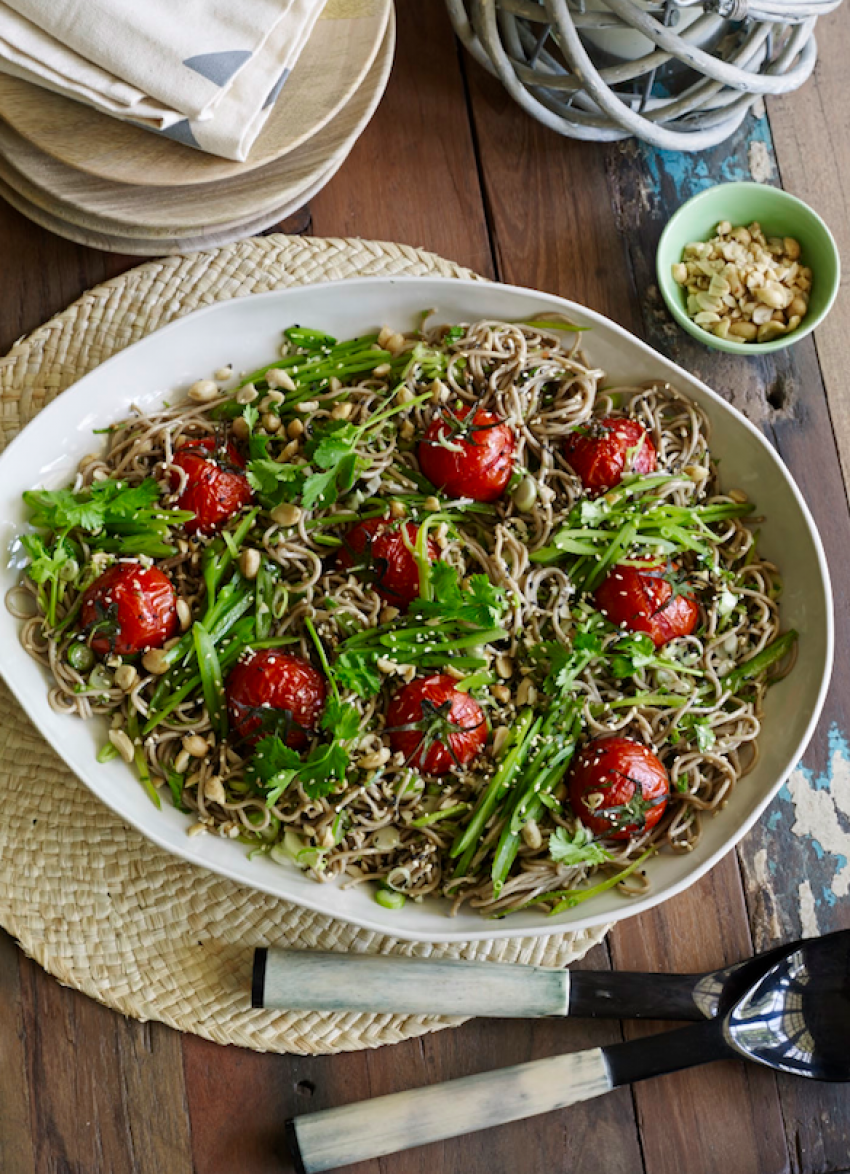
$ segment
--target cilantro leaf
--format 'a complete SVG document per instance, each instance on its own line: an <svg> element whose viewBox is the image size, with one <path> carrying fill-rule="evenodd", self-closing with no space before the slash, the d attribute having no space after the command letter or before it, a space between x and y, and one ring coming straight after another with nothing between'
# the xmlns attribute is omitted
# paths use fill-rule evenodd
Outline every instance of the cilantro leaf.
<svg viewBox="0 0 850 1174"><path fill-rule="evenodd" d="M317 505L326 506L336 501L340 494L347 492L352 488L364 464L356 452L356 446L363 432L363 427L358 427L341 420L332 420L314 427L311 438L305 448L305 452L312 466L320 470L307 476L303 488L303 506L309 510Z"/></svg>
<svg viewBox="0 0 850 1174"><path fill-rule="evenodd" d="M469 579L469 587L464 597L463 611L466 618L482 627L496 626L501 620L507 605L504 590L491 583L485 574L474 574Z"/></svg>
<svg viewBox="0 0 850 1174"><path fill-rule="evenodd" d="M297 776L309 798L321 798L333 793L344 778L350 759L349 754L339 742L335 741L314 749L298 770Z"/></svg>
<svg viewBox="0 0 850 1174"><path fill-rule="evenodd" d="M23 498L32 511L30 520L34 527L59 531L78 527L93 532L101 527L105 513L106 498L102 495L100 501L92 500L91 495L87 493L77 494L67 488L54 491L38 490L24 492Z"/></svg>
<svg viewBox="0 0 850 1174"><path fill-rule="evenodd" d="M705 752L711 749L716 741L716 736L711 724L711 718L707 715L699 715L691 713L685 713L676 724L678 729L687 735L689 733L693 736L700 751Z"/></svg>
<svg viewBox="0 0 850 1174"><path fill-rule="evenodd" d="M342 652L335 661L333 668L333 674L340 688L365 698L373 696L380 691L383 680L382 675L375 665L380 655L380 651L374 650L358 651L352 650Z"/></svg>
<svg viewBox="0 0 850 1174"><path fill-rule="evenodd" d="M333 468L351 454L359 438L361 429L342 420L332 420L325 424L315 427L310 441L304 450L309 460L320 468L326 470Z"/></svg>
<svg viewBox="0 0 850 1174"><path fill-rule="evenodd" d="M333 733L336 741L348 741L356 737L360 730L361 715L353 704L343 702L332 696L327 702L320 724L321 728Z"/></svg>
<svg viewBox="0 0 850 1174"><path fill-rule="evenodd" d="M655 645L651 637L641 632L618 640L612 649L611 672L616 678L621 679L632 676L637 672L656 663L657 658Z"/></svg>
<svg viewBox="0 0 850 1174"><path fill-rule="evenodd" d="M565 695L571 690L578 676L594 659L602 653L603 641L600 629L605 625L592 617L576 629L570 647L565 646L558 641L543 642L533 650L534 657L545 657L549 662L549 672L544 682L543 691L548 696Z"/></svg>
<svg viewBox="0 0 850 1174"><path fill-rule="evenodd" d="M610 854L591 838L590 831L580 826L572 837L564 827L557 827L549 837L549 856L556 862L569 867L584 865L598 865L610 859Z"/></svg>
<svg viewBox="0 0 850 1174"><path fill-rule="evenodd" d="M108 535L113 528L118 535L131 539L152 532L161 535L170 525L190 519L193 515L188 512L167 509L159 505L160 489L154 478L148 478L132 488L123 480L112 479L96 482L76 492L69 489L25 491L23 497L31 512L30 521L36 528L66 533L77 528L93 534L105 531ZM127 545L136 548L129 540Z"/></svg>
<svg viewBox="0 0 850 1174"><path fill-rule="evenodd" d="M431 585L435 603L440 612L444 609L456 608L462 604L463 600L457 573L454 568L443 560L438 560L431 568Z"/></svg>
<svg viewBox="0 0 850 1174"><path fill-rule="evenodd" d="M147 509L159 501L160 493L159 486L153 478L147 478L135 487L123 487L121 482L112 481L96 482L91 487L91 492L98 503L105 502L105 520L110 522L131 519L139 512Z"/></svg>
<svg viewBox="0 0 850 1174"><path fill-rule="evenodd" d="M277 782L280 775L286 772L292 778L302 762L300 755L276 735L267 735L258 742L245 773L248 780L262 790L270 784Z"/></svg>
<svg viewBox="0 0 850 1174"><path fill-rule="evenodd" d="M600 634L589 629L578 628L574 636L572 646L575 651L580 652L591 653L598 656L602 650L602 638Z"/></svg>
<svg viewBox="0 0 850 1174"><path fill-rule="evenodd" d="M303 484L303 471L301 466L290 464L282 464L269 458L260 458L249 461L247 468L247 475L249 483L256 493L265 507L271 508L286 501L292 501L297 497Z"/></svg>
<svg viewBox="0 0 850 1174"><path fill-rule="evenodd" d="M303 486L303 492L302 503L305 509L311 509L317 505L323 506L332 504L337 498L338 494L336 488L336 469L332 468L326 472L313 474L306 477Z"/></svg>
<svg viewBox="0 0 850 1174"><path fill-rule="evenodd" d="M273 804L297 779L311 798L320 798L332 793L344 777L349 761L349 755L341 744L335 741L317 746L304 759L276 735L270 735L260 740L246 769L246 778L265 796L267 804Z"/></svg>
<svg viewBox="0 0 850 1174"><path fill-rule="evenodd" d="M27 570L28 577L36 584L42 584L61 574L63 568L72 560L76 558L74 547L66 538L61 539L51 546L39 535L32 534L22 536L21 543L30 560Z"/></svg>
<svg viewBox="0 0 850 1174"><path fill-rule="evenodd" d="M333 793L344 778L351 758L344 744L357 736L360 726L360 714L354 705L343 702L336 697L330 697L319 725L322 729L332 733L332 741L316 745L305 758L290 747L275 733L259 740L246 770L246 777L265 797L268 805L275 803L293 782L298 781L310 798L321 798Z"/></svg>
<svg viewBox="0 0 850 1174"><path fill-rule="evenodd" d="M493 584L485 574L475 574L469 577L467 586L461 588L457 571L441 559L431 566L430 578L433 600L420 600L413 606L421 616L438 617L442 620L467 623L483 628L492 628L499 624L508 605L504 589Z"/></svg>

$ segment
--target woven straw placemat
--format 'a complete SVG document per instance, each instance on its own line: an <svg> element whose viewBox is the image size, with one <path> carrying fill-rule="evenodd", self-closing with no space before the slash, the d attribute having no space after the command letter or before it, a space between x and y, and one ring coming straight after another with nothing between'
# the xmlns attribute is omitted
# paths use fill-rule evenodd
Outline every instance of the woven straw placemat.
<svg viewBox="0 0 850 1174"><path fill-rule="evenodd" d="M605 927L585 933L443 945L400 942L255 891L174 858L125 825L78 781L34 730L4 685L0 685L0 921L30 956L61 981L138 1020L154 1019L218 1042L236 1044L263 1051L325 1053L388 1044L461 1022L457 1019L414 1016L280 1012L249 1009L252 947L266 945L459 957L562 966L577 959L605 936ZM470 278L472 273L434 255L407 246L356 240L290 238L278 235L242 242L214 252L149 262L94 289L13 348L0 363L0 440L6 444L48 401L108 357L175 318L212 302L289 286L364 275L429 274Z"/></svg>

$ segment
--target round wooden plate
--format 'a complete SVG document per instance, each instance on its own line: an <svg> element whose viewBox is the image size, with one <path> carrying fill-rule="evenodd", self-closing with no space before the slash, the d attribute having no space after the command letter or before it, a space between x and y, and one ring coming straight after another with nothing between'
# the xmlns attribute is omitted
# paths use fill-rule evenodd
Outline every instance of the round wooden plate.
<svg viewBox="0 0 850 1174"><path fill-rule="evenodd" d="M174 253L191 253L215 249L261 232L282 221L315 196L330 180L345 160L344 154L323 174L293 200L252 220L229 226L219 226L208 231L196 230L195 234L183 237L166 236L138 237L120 235L81 227L52 214L37 206L0 178L0 197L26 217L54 234L83 245L104 251L137 256L161 256Z"/></svg>
<svg viewBox="0 0 850 1174"><path fill-rule="evenodd" d="M151 189L114 183L81 172L45 155L0 120L0 177L23 198L55 218L94 232L137 239L192 238L215 228L222 233L295 201L304 202L301 193L329 170L336 160L345 158L371 118L383 94L392 65L394 46L394 21L392 17L378 53L364 81L342 111L315 136L282 159L247 174L213 184Z"/></svg>
<svg viewBox="0 0 850 1174"><path fill-rule="evenodd" d="M284 156L313 136L346 105L367 74L382 43L392 7L392 0L329 0L247 161L237 162L213 156L116 119L77 102L9 76L0 75L0 116L23 137L49 156L79 170L114 182L156 187L207 183L252 171Z"/></svg>

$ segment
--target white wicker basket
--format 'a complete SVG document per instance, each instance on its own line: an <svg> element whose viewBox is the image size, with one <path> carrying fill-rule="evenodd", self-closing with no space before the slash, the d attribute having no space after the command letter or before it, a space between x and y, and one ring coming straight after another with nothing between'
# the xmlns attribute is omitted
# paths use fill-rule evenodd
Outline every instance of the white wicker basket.
<svg viewBox="0 0 850 1174"><path fill-rule="evenodd" d="M513 98L532 116L559 133L574 138L605 142L636 136L660 148L689 151L708 149L730 136L742 122L753 103L763 95L789 93L810 76L817 56L813 32L818 17L834 10L841 0L526 0L446 0L454 29L470 53L502 82Z"/></svg>

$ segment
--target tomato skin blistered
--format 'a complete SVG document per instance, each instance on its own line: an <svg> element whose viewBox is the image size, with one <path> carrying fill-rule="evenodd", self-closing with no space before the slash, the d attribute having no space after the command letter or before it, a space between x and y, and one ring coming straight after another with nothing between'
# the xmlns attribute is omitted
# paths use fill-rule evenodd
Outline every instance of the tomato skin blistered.
<svg viewBox="0 0 850 1174"><path fill-rule="evenodd" d="M501 497L509 482L514 469L515 436L508 424L493 412L477 409L471 421L467 421L470 405L461 405L445 415L438 415L430 424L418 446L417 454L421 470L436 488L455 498L468 498L480 502L493 502Z"/></svg>
<svg viewBox="0 0 850 1174"><path fill-rule="evenodd" d="M233 738L254 745L265 733L276 732L270 728L264 730L263 711L275 711L290 715L291 723L284 739L287 745L296 750L305 747L324 710L326 698L326 682L322 674L301 657L271 649L264 649L237 663L229 674L225 687L230 725Z"/></svg>
<svg viewBox="0 0 850 1174"><path fill-rule="evenodd" d="M564 439L564 455L582 482L584 488L594 495L602 493L619 484L626 473L645 475L654 472L657 466L657 455L655 447L645 428L638 421L623 417L606 417L572 433Z"/></svg>
<svg viewBox="0 0 850 1174"><path fill-rule="evenodd" d="M177 596L170 579L156 567L145 568L139 563L120 562L109 568L84 592L80 613L81 627L95 631L90 642L92 650L99 655L128 655L159 648L178 632Z"/></svg>
<svg viewBox="0 0 850 1174"><path fill-rule="evenodd" d="M457 689L455 679L445 674L437 674L426 678L418 678L401 688L392 698L387 712L386 725L393 751L402 753L408 764L428 774L441 775L448 773L453 767L468 765L480 752L486 741L488 730L485 714L477 701L468 694Z"/></svg>
<svg viewBox="0 0 850 1174"><path fill-rule="evenodd" d="M185 532L210 534L220 529L232 517L253 500L253 493L244 472L244 461L236 448L228 442L224 447L223 454L226 464L217 457L217 440L211 436L184 442L173 456L172 465L186 473L186 483L176 503L176 508L193 512L195 517L184 524ZM180 482L178 472L171 473L172 488L176 489Z"/></svg>
<svg viewBox="0 0 850 1174"><path fill-rule="evenodd" d="M662 562L638 568L622 564L616 565L596 590L594 597L596 605L603 615L613 623L632 631L646 633L651 637L656 647L660 647L675 638L690 635L696 628L699 616L699 607L693 595L675 590L670 578L675 576L677 569L674 564L668 569Z"/></svg>
<svg viewBox="0 0 850 1174"><path fill-rule="evenodd" d="M369 519L352 527L344 534L337 561L340 568L351 568L372 584L381 597L401 610L405 610L419 595L419 573L416 561L410 549L416 541L420 528L411 522L401 523L386 519ZM440 557L440 548L433 539L427 538L427 557L432 564Z"/></svg>
<svg viewBox="0 0 850 1174"><path fill-rule="evenodd" d="M669 780L666 769L654 753L640 742L622 736L609 736L596 739L587 744L579 754L572 769L569 782L570 801L574 813L595 836L624 841L652 829L662 818L670 791Z"/></svg>

